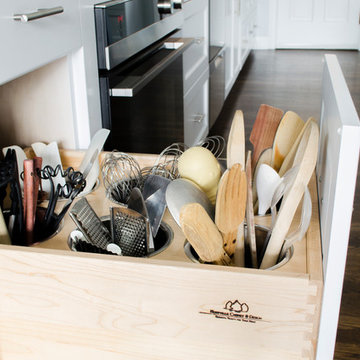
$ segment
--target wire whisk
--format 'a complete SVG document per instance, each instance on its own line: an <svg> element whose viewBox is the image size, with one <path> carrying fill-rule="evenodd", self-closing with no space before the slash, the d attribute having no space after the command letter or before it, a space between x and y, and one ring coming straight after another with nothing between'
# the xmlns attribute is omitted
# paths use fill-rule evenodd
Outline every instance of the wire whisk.
<svg viewBox="0 0 360 360"><path fill-rule="evenodd" d="M226 147L226 143L225 139L221 136L211 136L204 139L200 146L204 147L211 151L216 158L220 158L224 153L224 151Z"/></svg>
<svg viewBox="0 0 360 360"><path fill-rule="evenodd" d="M127 204L132 188L136 187L142 189L143 185L143 179L140 166L133 156L128 154L114 150L106 155L101 165L101 171L102 179L106 192L106 196L112 201L119 204Z"/></svg>

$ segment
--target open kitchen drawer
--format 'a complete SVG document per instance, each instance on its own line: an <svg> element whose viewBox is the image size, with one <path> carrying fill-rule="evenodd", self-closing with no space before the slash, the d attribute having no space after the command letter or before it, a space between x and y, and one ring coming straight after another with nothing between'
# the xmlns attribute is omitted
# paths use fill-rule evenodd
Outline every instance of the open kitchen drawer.
<svg viewBox="0 0 360 360"><path fill-rule="evenodd" d="M314 359L316 351L320 314L325 320L320 323L320 329L333 326L332 335L320 330L319 345L319 359L329 359L324 344L334 339L336 327L352 206L359 142L358 120L336 59L326 56L324 87L319 174L330 176L338 181L324 181L320 184L321 208L334 210L328 214L324 210L319 221L317 187L314 175L310 185L313 207L313 217L307 234L302 242L295 244L294 254L288 263L274 271L219 266L193 263L183 252L184 236L168 212L163 219L173 230L174 237L169 246L157 255L150 258L134 258L73 252L68 250L67 239L70 231L75 227L68 216L61 231L54 237L30 248L23 248L4 245L0 247L0 355L1 360L16 359L156 359ZM86 197L99 216L108 214L109 200L105 198L104 189L101 185ZM76 167L80 162L84 153L65 151L63 155L64 167L70 163ZM139 155L138 159L142 166L152 165L155 156ZM325 282L323 282L323 267L320 234L320 222L322 226ZM327 292L335 291L335 304L329 305ZM341 181L344 175L347 194L338 194L343 185ZM340 263L333 264L333 251L337 252ZM334 267L341 276L329 272L329 266ZM325 284L325 296L321 315L323 284ZM335 217L338 210L342 213L342 222ZM345 203L338 205L338 195ZM327 230L332 223L337 229ZM331 282L337 284L332 288L327 285ZM259 217L258 222L268 221ZM344 147L352 153L348 156ZM337 121L335 128L330 125ZM335 177L341 171L341 177Z"/></svg>

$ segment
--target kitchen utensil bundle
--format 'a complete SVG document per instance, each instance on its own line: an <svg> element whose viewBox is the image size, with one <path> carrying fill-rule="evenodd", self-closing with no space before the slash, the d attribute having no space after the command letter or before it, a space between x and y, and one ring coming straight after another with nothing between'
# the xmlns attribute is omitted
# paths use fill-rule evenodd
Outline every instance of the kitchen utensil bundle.
<svg viewBox="0 0 360 360"><path fill-rule="evenodd" d="M318 127L314 120L310 118L305 124L298 115L291 111L286 112L268 105L262 104L259 109L255 123L251 133L250 140L254 148L253 155L249 150L246 163L245 160L244 120L242 111L236 111L230 130L227 147L227 169L218 182L216 199L215 224L212 223L212 210L205 198L205 191L191 183L185 174L188 169L187 163L182 163L185 153L178 159L179 171L182 178L174 180L167 188L166 199L169 210L182 229L193 249L203 262L228 263L222 257L222 249L237 265L244 266L244 241L237 241L245 236L243 220L246 212L246 249L252 267L265 269L273 267L279 261L286 256L293 243L303 238L309 225L311 216L311 201L307 186L316 163L318 139ZM254 212L259 207L259 215L264 215L270 207L272 216L272 227L267 233L265 240L257 243ZM303 197L302 213L299 227L295 232L288 234L293 217ZM219 234L223 242L221 247L208 240L209 235L219 240ZM205 223L211 229L215 228L217 232L206 233L203 227ZM282 177L276 172L283 167ZM241 259L235 255L241 253ZM186 153L191 153L189 148Z"/></svg>
<svg viewBox="0 0 360 360"><path fill-rule="evenodd" d="M104 159L101 165L101 171L103 183L106 190L106 196L113 201L120 204L127 204L132 189L135 187L142 189L143 185L143 179L140 166L134 157L125 153L114 151L107 154Z"/></svg>

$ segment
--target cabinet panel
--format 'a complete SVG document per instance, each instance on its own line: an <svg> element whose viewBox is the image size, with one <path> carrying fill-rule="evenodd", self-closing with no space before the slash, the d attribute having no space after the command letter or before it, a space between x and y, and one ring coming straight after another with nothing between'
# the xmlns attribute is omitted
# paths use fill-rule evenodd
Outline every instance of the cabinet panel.
<svg viewBox="0 0 360 360"><path fill-rule="evenodd" d="M2 2L0 10L0 34L8 34L2 38L2 50L0 76L0 84L8 81L68 54L75 49L81 46L81 37L79 11L79 5L77 1L67 0L33 0L27 1L23 0L15 1L7 0ZM26 22L12 20L14 14L28 14L36 12L39 9L50 9L62 6L64 12L53 15Z"/></svg>
<svg viewBox="0 0 360 360"><path fill-rule="evenodd" d="M209 85L209 74L207 69L198 81L190 90L184 99L184 141L186 145L191 146L197 145L200 142L207 136L209 129L209 107L208 103Z"/></svg>
<svg viewBox="0 0 360 360"><path fill-rule="evenodd" d="M185 14L184 24L182 32L182 37L188 37L195 38L195 42L189 49L184 52L183 57L184 85L184 95L188 92L190 88L197 80L208 66L208 9L207 2L202 0L197 1L193 0L184 4L184 16Z"/></svg>

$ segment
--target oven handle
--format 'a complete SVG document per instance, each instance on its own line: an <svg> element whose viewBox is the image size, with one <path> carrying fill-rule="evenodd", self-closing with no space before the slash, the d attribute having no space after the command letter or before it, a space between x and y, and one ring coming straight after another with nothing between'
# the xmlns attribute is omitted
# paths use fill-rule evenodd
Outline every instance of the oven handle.
<svg viewBox="0 0 360 360"><path fill-rule="evenodd" d="M173 61L179 56L194 42L194 38L183 38L179 39L168 39L162 44L163 48L168 49L174 49L168 55L144 74L140 76L129 76L127 77L114 87L110 89L110 96L115 97L133 97L137 93L169 65Z"/></svg>

